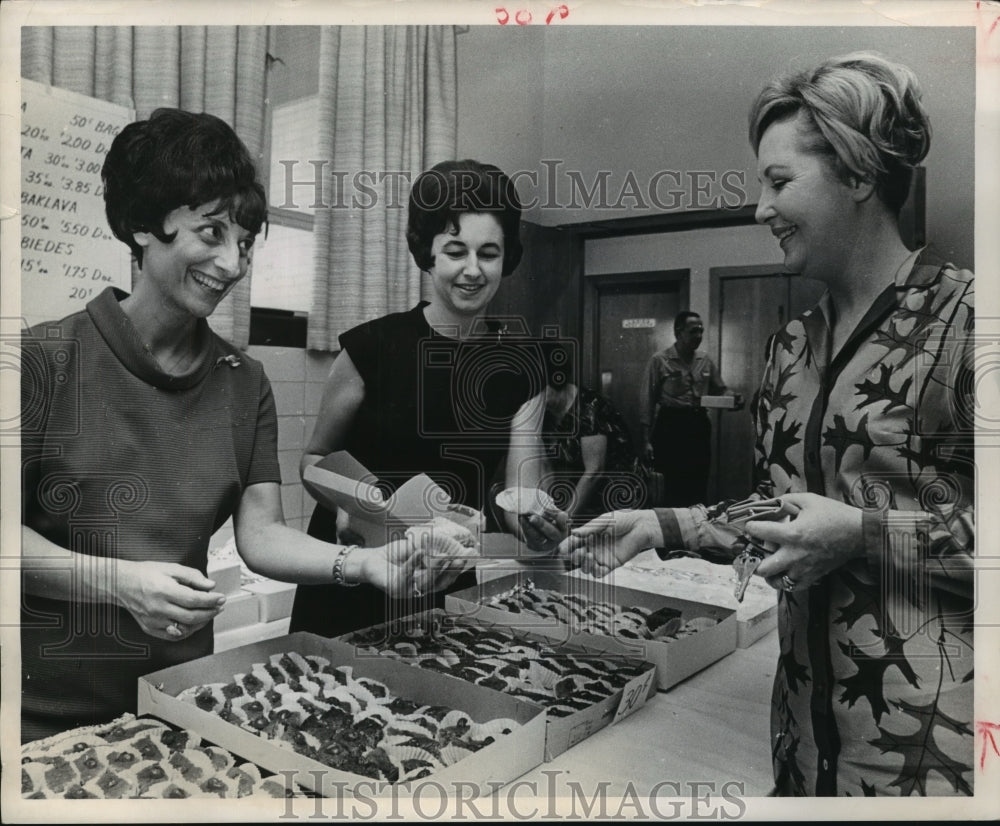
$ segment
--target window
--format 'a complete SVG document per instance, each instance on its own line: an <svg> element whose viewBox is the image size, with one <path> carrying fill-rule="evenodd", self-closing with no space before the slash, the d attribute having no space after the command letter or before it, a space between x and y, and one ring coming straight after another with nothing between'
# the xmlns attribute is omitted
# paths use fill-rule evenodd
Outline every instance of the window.
<svg viewBox="0 0 1000 826"><path fill-rule="evenodd" d="M272 107L271 121L269 192L269 228L266 239L258 239L259 248L255 249L251 302L252 306L295 312L308 313L311 300L314 256L313 211L310 206L314 200L308 186L289 187L291 180L309 180L314 168L307 162L317 157L315 112L317 97L311 96ZM286 208L294 202L296 208Z"/></svg>

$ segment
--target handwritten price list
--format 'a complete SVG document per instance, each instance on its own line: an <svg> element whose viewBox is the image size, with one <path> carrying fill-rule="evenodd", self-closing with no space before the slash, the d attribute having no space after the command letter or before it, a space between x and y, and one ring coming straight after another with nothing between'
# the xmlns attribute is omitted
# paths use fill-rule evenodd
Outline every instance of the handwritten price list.
<svg viewBox="0 0 1000 826"><path fill-rule="evenodd" d="M29 324L58 318L80 309L108 285L129 289L130 267L127 247L112 236L105 220L101 168L112 140L132 118L129 109L22 79L21 169L22 173L21 220L22 314Z"/></svg>

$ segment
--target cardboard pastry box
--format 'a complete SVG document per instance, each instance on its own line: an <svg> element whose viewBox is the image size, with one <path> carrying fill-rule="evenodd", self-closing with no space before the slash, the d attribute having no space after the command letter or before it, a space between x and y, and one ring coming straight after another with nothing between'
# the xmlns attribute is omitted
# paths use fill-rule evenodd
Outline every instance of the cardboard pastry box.
<svg viewBox="0 0 1000 826"><path fill-rule="evenodd" d="M700 404L703 408L732 409L736 408L736 398L732 395L705 395L700 397Z"/></svg>
<svg viewBox="0 0 1000 826"><path fill-rule="evenodd" d="M332 510L340 508L350 513L351 528L363 537L368 547L378 547L403 536L407 528L428 522L437 517L447 518L468 528L478 539L482 528L482 514L452 504L446 491L424 474L414 476L398 487L387 499L378 485L378 479L348 452L337 450L303 472L303 487L320 503Z"/></svg>
<svg viewBox="0 0 1000 826"><path fill-rule="evenodd" d="M644 705L648 697L656 692L655 664L626 656L631 665L640 666L640 673L625 685L612 693L606 698L565 717L548 715L546 727L545 761L550 761L570 748L610 724L622 721ZM406 617L402 622L403 627L411 627L416 623L426 629L439 627L443 621L454 622L460 626L476 629L488 630L494 628L514 634L518 639L527 642L541 642L555 649L558 655L574 655L584 658L622 659L621 655L609 655L600 649L589 646L583 640L561 645L547 636L518 630L506 624L492 623L479 618L467 619L437 609ZM348 644L349 639L359 634L370 636L373 631L383 631L385 646L392 646L394 638L390 623L349 633L338 638ZM461 677L443 672L443 677L470 685L475 685ZM500 690L490 688L502 697L512 696ZM413 669L424 670L411 662Z"/></svg>
<svg viewBox="0 0 1000 826"><path fill-rule="evenodd" d="M214 618L214 633L221 633L253 625L259 622L259 598L257 594L245 589L240 589L234 594L229 595L221 613Z"/></svg>
<svg viewBox="0 0 1000 826"><path fill-rule="evenodd" d="M296 584L267 579L258 580L244 585L244 589L258 596L259 620L264 623L276 621L290 617L294 603L296 588Z"/></svg>
<svg viewBox="0 0 1000 826"><path fill-rule="evenodd" d="M745 649L777 627L777 592L757 575L750 580L742 602L737 603L734 594L734 574L731 566L712 563L702 559L687 557L661 560L654 551L645 551L607 575L618 586L735 609L737 625L737 647Z"/></svg>
<svg viewBox="0 0 1000 826"><path fill-rule="evenodd" d="M450 613L468 617L477 622L493 622L550 638L562 643L583 644L592 650L628 656L648 661L656 665L658 688L665 690L736 650L737 629L735 611L717 606L618 587L606 581L569 575L548 570L522 571L481 583L475 587L446 594L445 609ZM690 635L665 641L612 637L579 630L554 618L528 613L516 613L483 604L492 598L530 582L537 588L574 596L589 602L606 603L622 607L638 607L654 611L662 609L677 611L684 622L697 617L707 617L717 620L716 624Z"/></svg>
<svg viewBox="0 0 1000 826"><path fill-rule="evenodd" d="M214 590L229 596L239 593L241 586L241 567L239 558L233 559L218 556L210 552L207 565L206 574L208 578L213 580L215 584Z"/></svg>
<svg viewBox="0 0 1000 826"><path fill-rule="evenodd" d="M474 784L485 797L543 761L545 736L545 714L538 706L477 686L378 657L355 657L353 647L309 633L300 632L234 649L148 674L138 682L138 713L152 715L180 727L191 729L207 740L275 773L295 771L294 782L323 796L336 797L363 783L364 794L408 797L425 782L433 782L450 789L455 783ZM327 658L334 666L352 666L354 676L368 677L385 684L392 694L426 705L441 705L467 712L477 723L499 718L515 719L521 727L453 764L434 772L427 779L392 785L328 766L229 723L215 714L176 697L182 691L196 685L230 681L236 673L248 673L254 663L267 663L272 654L294 652L303 656L314 655Z"/></svg>

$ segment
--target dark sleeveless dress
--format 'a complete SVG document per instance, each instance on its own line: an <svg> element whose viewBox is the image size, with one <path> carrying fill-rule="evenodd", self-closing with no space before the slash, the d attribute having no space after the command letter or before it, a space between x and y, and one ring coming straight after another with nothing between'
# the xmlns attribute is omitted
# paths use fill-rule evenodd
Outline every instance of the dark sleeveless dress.
<svg viewBox="0 0 1000 826"><path fill-rule="evenodd" d="M509 337L495 324L485 324L481 335L460 341L435 333L424 318L422 302L409 311L388 315L353 328L340 336L341 347L349 354L365 384L365 396L343 447L376 475L387 494L416 474L425 473L446 490L454 502L487 511L488 529L497 530L496 514L488 507L491 485L502 484L511 420L521 405L544 387L544 374L536 346L528 340ZM375 586L363 584L358 586L300 585L297 589L289 630L335 636L443 605L443 593L398 600L391 599ZM307 533L326 541L336 541L335 513L316 505ZM475 586L475 572L466 572L448 590Z"/></svg>

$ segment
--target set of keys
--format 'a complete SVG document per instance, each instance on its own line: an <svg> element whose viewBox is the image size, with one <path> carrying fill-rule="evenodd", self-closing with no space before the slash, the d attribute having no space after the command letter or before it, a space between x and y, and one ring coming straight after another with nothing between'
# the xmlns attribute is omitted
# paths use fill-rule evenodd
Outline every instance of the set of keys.
<svg viewBox="0 0 1000 826"><path fill-rule="evenodd" d="M764 500L745 500L728 507L717 521L730 526L737 526L741 529L742 552L732 561L735 577L734 597L738 602L742 602L751 578L764 558L776 549L768 543L759 542L742 531L746 523L753 520L788 521L798 510L777 498Z"/></svg>

